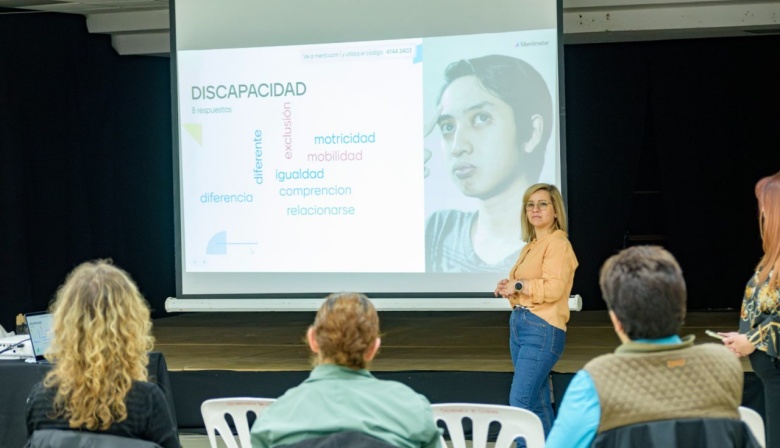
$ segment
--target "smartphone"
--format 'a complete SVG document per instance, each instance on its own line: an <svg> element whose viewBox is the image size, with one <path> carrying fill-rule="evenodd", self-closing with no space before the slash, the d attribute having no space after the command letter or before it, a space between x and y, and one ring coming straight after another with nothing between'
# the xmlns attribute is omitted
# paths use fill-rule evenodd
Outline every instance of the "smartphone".
<svg viewBox="0 0 780 448"><path fill-rule="evenodd" d="M721 340L725 339L723 338L725 337L721 335L716 332L709 330L705 330L705 332L708 336Z"/></svg>

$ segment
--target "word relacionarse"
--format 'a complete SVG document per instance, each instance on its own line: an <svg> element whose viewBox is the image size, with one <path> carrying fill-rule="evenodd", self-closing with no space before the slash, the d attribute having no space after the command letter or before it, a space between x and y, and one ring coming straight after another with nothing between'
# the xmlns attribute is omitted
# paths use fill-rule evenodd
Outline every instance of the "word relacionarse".
<svg viewBox="0 0 780 448"><path fill-rule="evenodd" d="M232 85L215 85L193 86L191 88L192 100L229 99L256 98L291 96L301 96L305 94L307 90L307 85L303 82L275 83L244 84Z"/></svg>

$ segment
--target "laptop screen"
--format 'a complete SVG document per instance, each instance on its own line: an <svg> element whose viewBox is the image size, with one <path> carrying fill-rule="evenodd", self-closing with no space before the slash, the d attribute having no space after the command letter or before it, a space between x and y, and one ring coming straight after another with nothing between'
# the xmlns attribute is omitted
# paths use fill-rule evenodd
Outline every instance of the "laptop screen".
<svg viewBox="0 0 780 448"><path fill-rule="evenodd" d="M30 336L30 340L36 360L45 360L44 355L50 343L52 336L52 327L53 323L51 314L46 312L41 312L37 313L29 313L25 316Z"/></svg>

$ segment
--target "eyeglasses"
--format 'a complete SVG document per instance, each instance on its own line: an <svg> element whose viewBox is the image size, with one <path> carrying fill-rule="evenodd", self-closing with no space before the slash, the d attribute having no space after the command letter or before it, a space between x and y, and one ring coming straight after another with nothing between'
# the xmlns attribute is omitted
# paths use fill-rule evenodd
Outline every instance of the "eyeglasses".
<svg viewBox="0 0 780 448"><path fill-rule="evenodd" d="M527 211L531 211L538 207L539 211L545 211L552 203L548 201L539 201L535 203L533 202L529 202L525 204L525 207Z"/></svg>

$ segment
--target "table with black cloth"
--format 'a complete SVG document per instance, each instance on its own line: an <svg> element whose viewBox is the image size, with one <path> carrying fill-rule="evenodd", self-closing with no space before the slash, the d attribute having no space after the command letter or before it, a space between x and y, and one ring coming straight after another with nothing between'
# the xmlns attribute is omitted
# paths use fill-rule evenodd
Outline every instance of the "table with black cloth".
<svg viewBox="0 0 780 448"><path fill-rule="evenodd" d="M22 360L0 360L0 448L22 448L27 441L26 418L25 406L27 397L34 384L43 380L44 376L52 366L44 363L38 364L27 363ZM150 352L148 369L150 382L154 382L159 385L166 399L174 426L178 427L169 375L166 362L162 354L158 352Z"/></svg>

